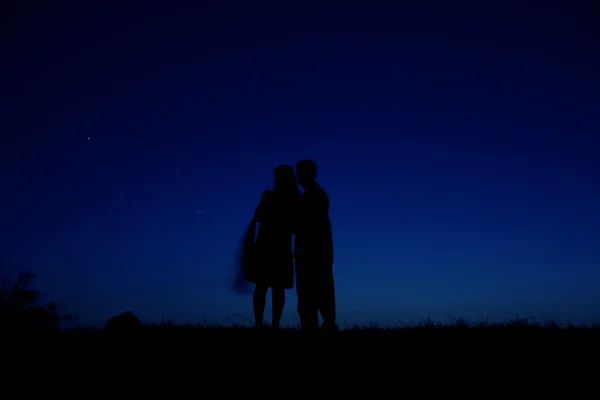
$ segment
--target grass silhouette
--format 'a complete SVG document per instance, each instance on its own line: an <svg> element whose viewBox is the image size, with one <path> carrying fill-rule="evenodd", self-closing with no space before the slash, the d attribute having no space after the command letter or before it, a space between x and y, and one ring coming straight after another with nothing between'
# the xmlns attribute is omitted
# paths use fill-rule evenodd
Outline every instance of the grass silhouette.
<svg viewBox="0 0 600 400"><path fill-rule="evenodd" d="M385 336L478 335L494 335L498 336L513 335L519 336L526 335L561 335L600 334L600 324L586 325L563 324L555 321L547 321L539 322L530 317L497 323L490 323L485 319L473 322L460 318L450 323L436 322L430 319L423 319L418 323L387 327L371 324L365 326L359 325L352 325L343 327L333 335L338 336ZM234 335L238 336L259 335L293 336L304 334L297 327L274 329L269 328L259 329L244 325L225 325L216 323L204 322L197 324L175 324L169 321L157 324L145 323L134 334L156 336L183 335ZM61 331L60 334L92 336L112 334L106 329L72 329Z"/></svg>
<svg viewBox="0 0 600 400"><path fill-rule="evenodd" d="M29 272L20 272L13 284L8 284L6 278L0 281L0 335L29 334L80 336L88 336L129 334L157 336L182 335L233 335L237 336L260 335L294 336L304 334L297 327L281 328L276 330L268 328L256 329L249 325L216 323L207 321L196 324L176 324L163 316L162 323L142 323L131 313L126 313L136 320L135 329L74 328L70 329L59 329L59 322L64 319L72 320L74 315L61 313L59 305L54 302L42 303L37 292L28 288L35 276ZM533 317L517 318L504 322L491 322L486 318L473 321L463 318L457 318L450 322L437 322L428 317L416 323L401 323L391 327L381 326L375 323L367 325L342 325L340 330L332 335L339 336L393 336L474 335L478 336L485 335L515 336L532 335L579 335L600 334L600 323L588 325L578 325L550 320L538 321Z"/></svg>
<svg viewBox="0 0 600 400"><path fill-rule="evenodd" d="M10 279L4 278L0 278L0 335L20 334L34 332L54 332L59 329L59 325L62 320L73 318L73 314L67 314L62 312L59 304L53 301L46 302L42 302L38 291L30 289L31 284L35 277L33 273L25 271L26 272L19 272L13 283Z"/></svg>

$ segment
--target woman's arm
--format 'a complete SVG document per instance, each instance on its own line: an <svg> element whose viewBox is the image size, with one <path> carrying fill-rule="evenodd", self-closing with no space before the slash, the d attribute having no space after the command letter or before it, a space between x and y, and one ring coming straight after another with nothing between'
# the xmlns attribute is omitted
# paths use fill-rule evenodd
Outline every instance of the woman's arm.
<svg viewBox="0 0 600 400"><path fill-rule="evenodd" d="M265 217L266 210L267 204L267 199L269 195L270 190L266 190L263 194L259 203L256 209L253 217L251 223L251 225L256 225L256 223L260 223L264 221Z"/></svg>
<svg viewBox="0 0 600 400"><path fill-rule="evenodd" d="M290 215L289 216L290 229L292 234L296 234L298 230L299 226L299 222L301 217L300 214L300 202L299 197L291 202L289 210Z"/></svg>

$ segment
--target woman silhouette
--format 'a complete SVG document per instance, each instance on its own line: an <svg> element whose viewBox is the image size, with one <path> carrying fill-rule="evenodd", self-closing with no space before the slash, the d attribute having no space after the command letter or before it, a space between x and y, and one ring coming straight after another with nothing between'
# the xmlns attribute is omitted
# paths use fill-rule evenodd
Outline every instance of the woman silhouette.
<svg viewBox="0 0 600 400"><path fill-rule="evenodd" d="M292 241L294 210L299 196L299 191L294 170L290 165L280 165L274 169L274 188L264 192L252 220L249 230L253 232L257 223L259 224L257 237L252 247L252 259L245 271L245 276L247 280L255 284L253 303L256 327L262 327L268 287L272 289L272 327L278 329L285 302L285 289L290 289L294 287L294 272L292 248Z"/></svg>

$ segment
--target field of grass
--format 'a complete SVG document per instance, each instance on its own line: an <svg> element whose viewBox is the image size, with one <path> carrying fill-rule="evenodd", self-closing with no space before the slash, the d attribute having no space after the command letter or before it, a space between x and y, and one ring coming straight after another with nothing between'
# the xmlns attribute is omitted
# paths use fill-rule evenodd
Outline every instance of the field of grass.
<svg viewBox="0 0 600 400"><path fill-rule="evenodd" d="M333 334L317 333L317 336L433 336L463 335L528 336L600 335L600 324L584 325L563 324L553 321L538 322L529 318L525 318L499 323L489 323L485 321L471 322L459 319L451 323L441 323L428 320L423 320L419 323L407 325L400 324L394 327L381 327L375 324L364 326L359 325L340 327L339 331ZM305 335L298 328L283 328L275 330L268 327L257 329L253 327L238 325L229 326L209 323L178 325L169 322L161 324L145 324L130 331L112 331L104 329L73 329L61 331L59 335L92 336L130 334L148 336L214 335L257 336L284 336Z"/></svg>

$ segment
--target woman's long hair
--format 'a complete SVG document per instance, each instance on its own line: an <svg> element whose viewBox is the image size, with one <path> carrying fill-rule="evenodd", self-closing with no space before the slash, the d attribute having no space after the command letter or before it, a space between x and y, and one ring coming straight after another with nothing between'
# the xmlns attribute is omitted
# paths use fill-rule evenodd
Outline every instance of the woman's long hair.
<svg viewBox="0 0 600 400"><path fill-rule="evenodd" d="M234 275L232 284L232 288L235 293L242 294L248 294L252 293L252 285L246 278L246 272L252 262L253 253L252 253L255 236L255 227L251 225L247 227L240 241L235 255L234 266Z"/></svg>
<svg viewBox="0 0 600 400"><path fill-rule="evenodd" d="M274 191L288 197L288 200L293 201L299 196L299 189L294 169L289 165L280 165L274 169L273 173L274 175Z"/></svg>
<svg viewBox="0 0 600 400"><path fill-rule="evenodd" d="M232 287L234 291L239 294L248 294L252 292L251 283L246 280L246 272L252 267L253 257L253 247L255 236L255 227L252 223L246 230L242 237L235 256L235 273ZM295 202L299 195L299 190L294 169L288 165L279 165L273 170L274 180L274 191L277 195L281 195L289 205L291 213Z"/></svg>

